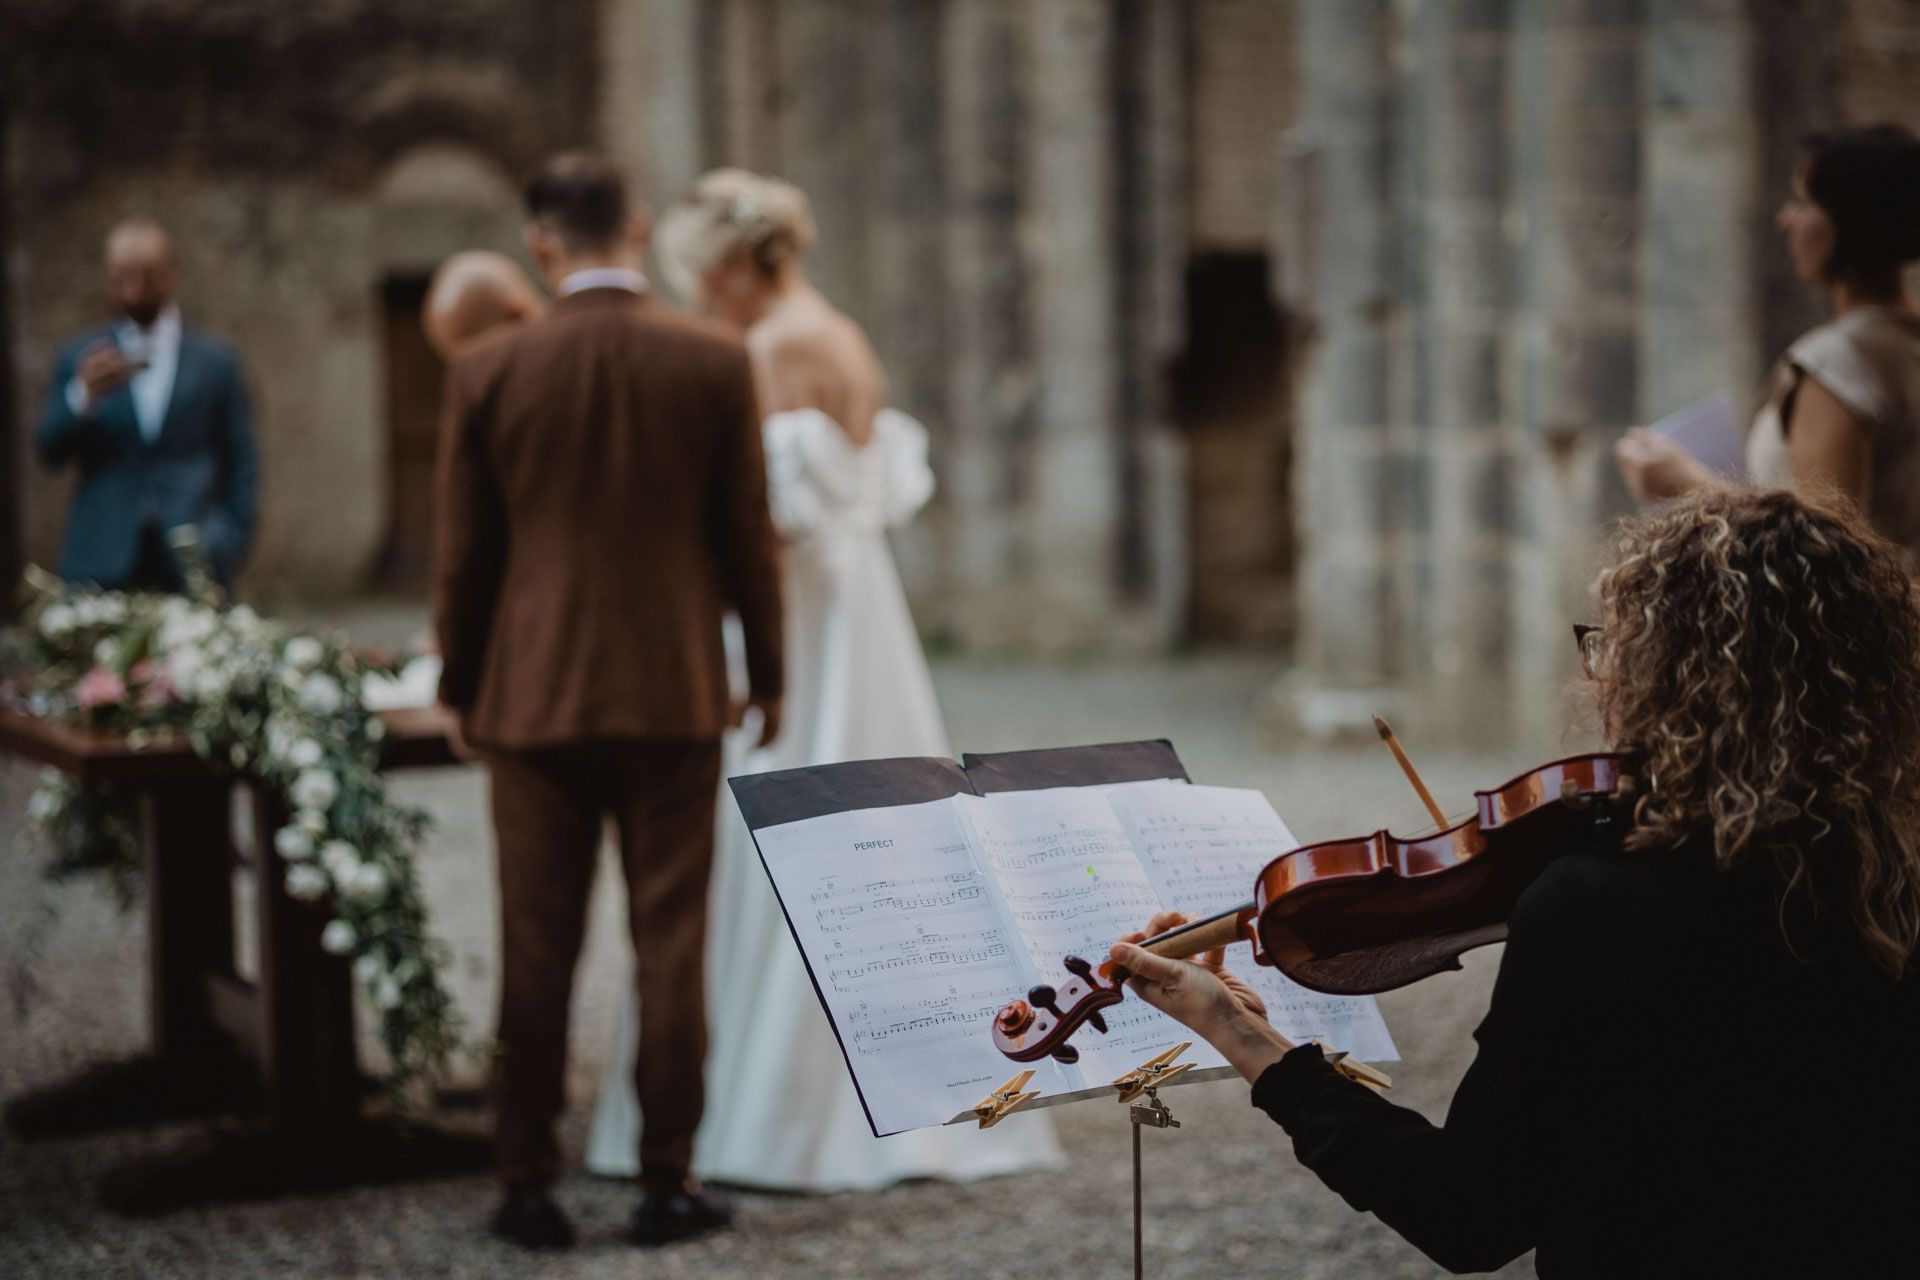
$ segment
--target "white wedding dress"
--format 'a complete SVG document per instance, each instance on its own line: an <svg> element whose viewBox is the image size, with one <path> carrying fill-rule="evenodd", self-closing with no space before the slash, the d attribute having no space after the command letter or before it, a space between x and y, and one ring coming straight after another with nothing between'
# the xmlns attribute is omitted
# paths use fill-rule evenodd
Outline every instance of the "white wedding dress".
<svg viewBox="0 0 1920 1280"><path fill-rule="evenodd" d="M835 1038L738 810L723 784L719 808L707 954L710 1034L705 1115L695 1143L695 1174L704 1180L764 1188L817 1192L878 1188L909 1178L972 1179L1055 1165L1063 1159L1045 1116L1016 1116L989 1131L953 1126L874 1138ZM909 521L933 493L925 428L904 413L882 410L867 445L857 446L826 413L807 409L778 413L764 422L770 506L788 547L784 570L787 674L783 734L769 750L752 750L740 735L728 743L729 776L853 759L949 754L932 684L886 539L886 529ZM634 1089L635 1009L629 1003L602 1086L585 1159L591 1171L612 1176L637 1174L638 1107Z"/></svg>

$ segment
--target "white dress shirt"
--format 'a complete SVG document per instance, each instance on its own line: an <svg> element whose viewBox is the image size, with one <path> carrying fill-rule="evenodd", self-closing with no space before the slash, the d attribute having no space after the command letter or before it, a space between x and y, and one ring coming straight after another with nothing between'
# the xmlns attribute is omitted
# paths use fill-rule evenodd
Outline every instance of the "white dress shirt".
<svg viewBox="0 0 1920 1280"><path fill-rule="evenodd" d="M115 340L129 360L147 359L146 367L133 375L128 384L141 436L148 443L154 442L160 434L171 399L178 369L182 324L179 308L170 302L149 326L142 328L123 316L112 326ZM98 408L82 379L75 375L65 389L69 408L78 416L87 416Z"/></svg>
<svg viewBox="0 0 1920 1280"><path fill-rule="evenodd" d="M648 278L638 270L616 267L597 267L576 271L561 279L556 296L563 297L588 289L611 288L624 289L638 294L646 292L650 286Z"/></svg>

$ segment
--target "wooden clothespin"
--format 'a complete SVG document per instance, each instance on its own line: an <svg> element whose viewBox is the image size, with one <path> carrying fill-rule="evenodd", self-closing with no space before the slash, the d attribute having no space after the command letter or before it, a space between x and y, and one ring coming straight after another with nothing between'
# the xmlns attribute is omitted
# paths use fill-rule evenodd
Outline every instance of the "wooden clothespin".
<svg viewBox="0 0 1920 1280"><path fill-rule="evenodd" d="M981 1129L991 1128L1001 1120L1039 1097L1039 1091L1022 1092L1035 1073L1034 1069L1028 1069L1010 1079L974 1106L972 1111Z"/></svg>
<svg viewBox="0 0 1920 1280"><path fill-rule="evenodd" d="M1191 1047L1191 1042L1184 1042L1155 1056L1138 1067L1112 1082L1118 1093L1117 1101L1125 1104L1151 1089L1156 1089L1171 1083L1193 1067L1193 1063L1174 1064L1174 1060Z"/></svg>
<svg viewBox="0 0 1920 1280"><path fill-rule="evenodd" d="M1377 1093L1384 1094L1391 1086L1391 1078L1377 1068L1353 1058L1345 1051L1336 1050L1317 1037L1310 1042L1320 1047L1328 1063L1338 1071Z"/></svg>

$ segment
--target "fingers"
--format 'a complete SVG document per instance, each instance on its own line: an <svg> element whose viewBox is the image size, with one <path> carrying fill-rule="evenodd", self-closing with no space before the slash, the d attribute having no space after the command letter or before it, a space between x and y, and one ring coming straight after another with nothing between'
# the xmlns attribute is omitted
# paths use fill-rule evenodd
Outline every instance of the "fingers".
<svg viewBox="0 0 1920 1280"><path fill-rule="evenodd" d="M1164 933L1188 923L1188 917L1181 912L1169 910L1160 912L1150 919L1144 930L1145 936L1150 937Z"/></svg>
<svg viewBox="0 0 1920 1280"><path fill-rule="evenodd" d="M1161 985L1178 982L1182 975L1182 962L1158 956L1134 944L1120 943L1111 948L1110 958L1137 978L1152 984Z"/></svg>

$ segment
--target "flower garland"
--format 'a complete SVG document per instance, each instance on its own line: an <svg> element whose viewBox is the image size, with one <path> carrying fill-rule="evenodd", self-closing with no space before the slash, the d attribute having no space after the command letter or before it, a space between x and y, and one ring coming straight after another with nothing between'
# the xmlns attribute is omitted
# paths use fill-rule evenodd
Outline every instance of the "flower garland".
<svg viewBox="0 0 1920 1280"><path fill-rule="evenodd" d="M294 817L271 838L291 897L332 906L320 943L330 953L351 958L354 975L379 1013L381 1037L391 1062L387 1082L397 1098L414 1082L438 1074L460 1040L458 1014L440 976L449 956L430 936L412 856L430 821L423 811L394 802L377 767L384 722L363 705L361 680L374 667L338 642L288 632L247 608L172 596L79 590L29 570L24 617L0 639L0 670L8 693L32 712L124 734L134 740L183 733L202 758L247 774L283 795ZM29 804L29 828L47 838L53 852L45 872L51 880L94 872L108 876L125 904L139 881L139 853L123 801L50 771Z"/></svg>

